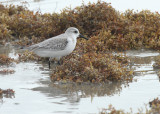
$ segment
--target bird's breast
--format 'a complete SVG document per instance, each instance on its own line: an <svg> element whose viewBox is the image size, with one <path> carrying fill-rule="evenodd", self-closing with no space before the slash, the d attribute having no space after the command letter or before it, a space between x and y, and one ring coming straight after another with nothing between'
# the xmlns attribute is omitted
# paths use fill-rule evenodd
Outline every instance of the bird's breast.
<svg viewBox="0 0 160 114"><path fill-rule="evenodd" d="M67 48L66 46L66 51L68 51L70 53L75 49L76 43L77 42L76 39L72 38L69 38L68 41Z"/></svg>

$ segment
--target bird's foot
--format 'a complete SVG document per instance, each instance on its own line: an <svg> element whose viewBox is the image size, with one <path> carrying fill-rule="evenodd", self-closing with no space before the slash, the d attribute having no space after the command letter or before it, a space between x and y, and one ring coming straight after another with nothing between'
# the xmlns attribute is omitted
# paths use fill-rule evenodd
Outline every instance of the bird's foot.
<svg viewBox="0 0 160 114"><path fill-rule="evenodd" d="M62 65L63 63L62 59L61 61L60 59L57 63L59 64L57 65Z"/></svg>

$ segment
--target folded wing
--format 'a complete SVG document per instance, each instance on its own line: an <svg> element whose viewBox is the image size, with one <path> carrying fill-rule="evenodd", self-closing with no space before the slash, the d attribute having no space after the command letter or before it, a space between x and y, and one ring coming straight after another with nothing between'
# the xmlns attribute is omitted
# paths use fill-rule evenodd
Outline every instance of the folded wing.
<svg viewBox="0 0 160 114"><path fill-rule="evenodd" d="M34 51L38 49L39 50L49 50L56 51L60 51L65 49L68 43L67 38L63 37L61 39L59 35L58 37L54 37L46 40L37 44L33 45L27 48L30 50Z"/></svg>

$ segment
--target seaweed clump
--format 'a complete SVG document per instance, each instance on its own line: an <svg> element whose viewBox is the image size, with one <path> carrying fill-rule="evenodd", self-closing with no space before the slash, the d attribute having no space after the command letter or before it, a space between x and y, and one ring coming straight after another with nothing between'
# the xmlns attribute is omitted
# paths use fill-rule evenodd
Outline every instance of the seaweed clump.
<svg viewBox="0 0 160 114"><path fill-rule="evenodd" d="M6 24L0 24L0 41L1 39L0 44L6 44L4 43L10 41L11 33L11 32L8 28Z"/></svg>
<svg viewBox="0 0 160 114"><path fill-rule="evenodd" d="M67 21L72 22L73 27L74 26L78 26L82 32L83 33L91 36L90 40L88 41L82 41L84 40L78 41L78 43L76 49L72 54L68 56L63 58L64 62L63 61L63 65L59 66L56 67L51 75L51 80L54 81L63 81L86 82L99 83L111 81L120 81L125 80L129 81L132 80L132 76L133 72L129 70L126 66L127 66L129 61L127 60L125 56L116 56L107 52L111 49L115 49L119 48L114 40L117 39L116 36L121 33L122 34L123 33L122 29L120 30L119 28L124 28L125 22L123 22L118 14L118 12L109 4L105 2L100 2L99 0L99 2L92 4L87 5L83 5L80 7L78 7L73 10L64 10L62 14L67 16L69 20ZM121 44L120 46L125 46ZM114 44L113 42L115 42L115 46ZM65 19L67 18L62 18Z"/></svg>
<svg viewBox="0 0 160 114"><path fill-rule="evenodd" d="M117 57L113 56L113 54L103 54L91 53L87 53L82 55L73 55L65 57L64 59L63 65L59 66L57 66L54 70L53 68L53 72L51 76L51 80L54 81L65 81L84 82L88 82L97 83L113 81L118 81L116 80L122 81L126 80L131 81L132 79L131 75L132 75L133 72L128 70L123 63L118 61Z"/></svg>
<svg viewBox="0 0 160 114"><path fill-rule="evenodd" d="M159 35L160 25L159 21L160 19L160 14L157 12L154 13L149 11L150 10L144 10L139 12L135 12L132 10L128 10L122 15L125 17L122 17L128 21L128 33L123 35L125 36L124 37L128 38L132 46L132 48L138 49L141 48L148 48L153 49L160 50L160 38L159 40L160 33Z"/></svg>
<svg viewBox="0 0 160 114"><path fill-rule="evenodd" d="M123 110L119 109L118 110L114 107L111 105L108 106L108 108L101 109L103 110L98 114L134 114L132 113L139 114L159 114L160 112L160 100L157 98L153 100L154 101L149 102L149 104L151 108L149 109L147 108L144 110L140 108L139 109L137 112L133 112L131 107L131 111L127 112Z"/></svg>
<svg viewBox="0 0 160 114"><path fill-rule="evenodd" d="M3 6L1 3L0 5L0 9L3 9L1 10L0 11L0 23L2 23L2 25L0 27L0 31L2 31L0 34L0 38L6 41L8 41L7 38L10 41L14 41L15 44L22 45L26 45L31 44L31 42L35 43L44 40L44 38L48 38L52 36L49 35L55 31L51 31L54 29L51 25L52 20L48 17L44 15L42 15L39 12L35 13L33 11L29 11L27 7L23 6L14 6L16 5Z"/></svg>
<svg viewBox="0 0 160 114"><path fill-rule="evenodd" d="M1 22L0 29L0 39L8 41L13 41L17 43L15 44L22 45L30 45L36 43L64 32L68 27L73 26L79 29L81 33L85 34L89 36L93 39L98 40L99 45L103 45L107 48L111 50L122 50L135 49L146 48L160 50L160 42L159 38L160 34L160 24L159 22L160 18L160 14L156 12L154 13L147 10L144 10L140 12L135 12L132 10L128 10L123 13L117 11L108 3L99 1L96 3L86 5L82 4L82 5L73 9L65 8L61 13L43 14L39 13L41 12L36 12L30 11L24 6L18 6L10 5L6 7L0 4L0 24ZM105 41L100 40L99 37L105 37Z"/></svg>
<svg viewBox="0 0 160 114"><path fill-rule="evenodd" d="M11 74L15 72L14 70L8 69L2 69L4 70L0 70L0 74L9 74L10 73Z"/></svg>
<svg viewBox="0 0 160 114"><path fill-rule="evenodd" d="M109 105L107 109L102 109L102 111L98 114L132 114L130 113L132 112L128 113L129 112L126 113L122 110L118 110L116 109L111 105Z"/></svg>
<svg viewBox="0 0 160 114"><path fill-rule="evenodd" d="M160 102L159 98L157 98L149 102L149 104L151 108L151 112L155 114L156 114L160 113Z"/></svg>
<svg viewBox="0 0 160 114"><path fill-rule="evenodd" d="M15 61L14 59L7 56L3 54L0 54L0 65L10 65L11 63Z"/></svg>
<svg viewBox="0 0 160 114"><path fill-rule="evenodd" d="M0 98L7 97L5 98L10 98L14 97L15 91L11 89L2 90L0 87Z"/></svg>

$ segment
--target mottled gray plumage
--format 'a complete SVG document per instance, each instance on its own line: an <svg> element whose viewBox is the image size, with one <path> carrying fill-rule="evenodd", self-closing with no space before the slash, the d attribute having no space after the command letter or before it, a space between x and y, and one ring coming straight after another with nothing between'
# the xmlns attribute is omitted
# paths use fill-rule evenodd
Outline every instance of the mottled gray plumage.
<svg viewBox="0 0 160 114"><path fill-rule="evenodd" d="M34 51L39 50L37 49L44 50L59 51L64 50L66 47L68 43L67 38L66 36L66 39L64 34L62 34L58 36L52 38L39 43L31 46L27 48L32 51Z"/></svg>

